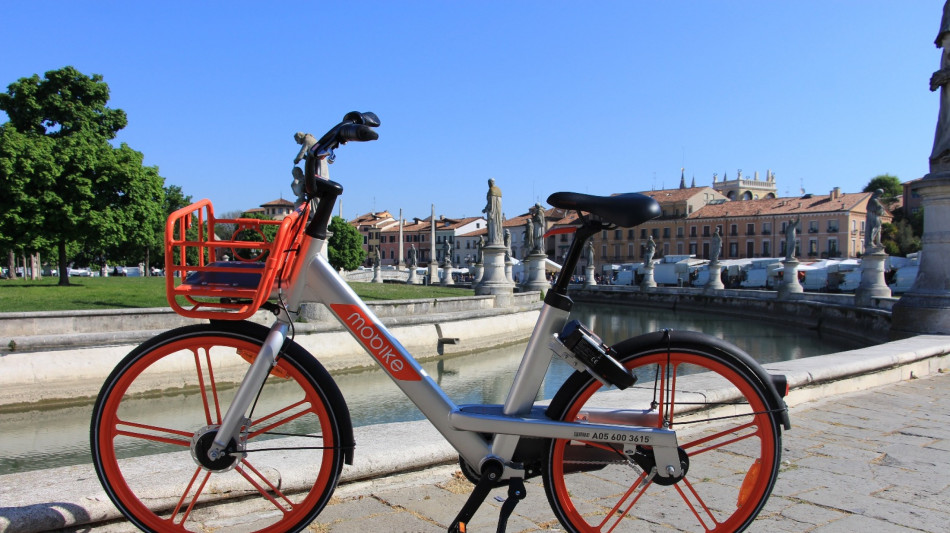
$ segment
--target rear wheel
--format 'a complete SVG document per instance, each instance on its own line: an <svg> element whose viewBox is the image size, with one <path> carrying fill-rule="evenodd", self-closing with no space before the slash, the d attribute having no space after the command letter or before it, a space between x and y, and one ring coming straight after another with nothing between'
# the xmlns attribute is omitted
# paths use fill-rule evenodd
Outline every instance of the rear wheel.
<svg viewBox="0 0 950 533"><path fill-rule="evenodd" d="M296 531L308 525L327 503L338 480L344 457L339 422L330 401L339 394L323 367L296 345L287 343L256 400L241 443L232 441L228 455L211 462L206 453L239 383L262 342L235 326L204 325L180 328L150 340L129 354L109 376L95 404L90 434L94 466L107 493L121 512L139 528L152 531L205 531L213 521L213 505L237 503L246 521L217 526L232 531Z"/></svg>
<svg viewBox="0 0 950 533"><path fill-rule="evenodd" d="M638 384L623 391L603 388L598 381L583 375L566 383L548 412L551 418L676 429L685 476L678 480L649 476L653 452L644 446L628 461L621 446L575 440L552 440L543 474L546 493L553 510L567 530L577 532L631 531L654 527L686 531L740 531L747 527L760 511L771 493L779 469L781 448L779 424L769 409L764 386L749 370L715 350L689 345L664 345L643 349L620 359L638 378Z"/></svg>

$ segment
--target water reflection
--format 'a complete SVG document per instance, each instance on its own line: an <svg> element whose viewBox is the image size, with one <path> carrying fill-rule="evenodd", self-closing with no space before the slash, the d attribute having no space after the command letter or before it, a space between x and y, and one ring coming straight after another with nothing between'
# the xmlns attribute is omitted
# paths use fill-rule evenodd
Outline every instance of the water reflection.
<svg viewBox="0 0 950 533"><path fill-rule="evenodd" d="M731 341L763 363L837 352L860 347L852 341L819 337L815 332L733 317L723 317L710 313L698 313L601 305L596 306L579 304L572 315L587 324L609 344L643 333L666 328L701 331ZM0 473L10 473L89 462L88 435L92 408L91 404L38 411L0 414ZM519 364L524 344L470 355L429 362L422 365L456 403L502 403ZM423 418L417 409L380 370L355 373L341 373L334 376L347 402L355 426L388 422L418 420ZM555 360L539 394L539 399L550 399L573 370L564 363ZM149 450L130 450L134 454L145 454ZM144 400L141 408L148 409L148 402ZM169 417L177 416L175 412L166 412Z"/></svg>

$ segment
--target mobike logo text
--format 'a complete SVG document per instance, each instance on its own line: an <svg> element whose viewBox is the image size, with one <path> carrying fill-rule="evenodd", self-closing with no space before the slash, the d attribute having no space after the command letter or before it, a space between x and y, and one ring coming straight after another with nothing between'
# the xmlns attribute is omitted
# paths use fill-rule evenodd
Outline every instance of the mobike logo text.
<svg viewBox="0 0 950 533"><path fill-rule="evenodd" d="M417 381L421 379L420 375L409 365L405 359L385 336L380 333L374 323L360 310L358 306L346 304L331 304L330 306L344 324L367 350L395 379L403 381Z"/></svg>

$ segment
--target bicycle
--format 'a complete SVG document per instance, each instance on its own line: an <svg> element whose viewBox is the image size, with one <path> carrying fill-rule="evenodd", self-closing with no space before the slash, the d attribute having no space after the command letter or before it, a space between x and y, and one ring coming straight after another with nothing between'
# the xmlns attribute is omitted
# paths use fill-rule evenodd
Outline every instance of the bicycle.
<svg viewBox="0 0 950 533"><path fill-rule="evenodd" d="M740 531L754 520L771 494L780 464L782 428L789 429L784 376L769 375L752 357L725 341L696 332L652 331L609 347L579 322L570 320L569 276L561 276L547 294L504 405L455 405L325 260L328 221L342 186L327 178L327 165L345 142L376 140L379 121L375 114L352 112L307 150L303 180L305 201L282 222L216 219L207 199L173 213L166 227L166 279L169 302L182 315L211 320L165 332L135 348L107 378L97 399L91 424L91 445L96 473L113 503L136 527L153 531L188 531L208 505L224 499L266 508L249 528L261 531L297 531L310 524L330 500L344 464L352 464L356 445L345 400L321 362L293 341L293 326L302 302L322 302L459 453L461 470L475 487L450 527L449 532L462 532L493 487L508 486L508 498L500 509L498 532L525 494L524 480L540 475L553 513L568 532L621 531L650 524L709 531ZM559 191L548 198L549 205L576 211L581 218L562 271L572 273L587 240L600 230L639 225L661 213L655 199L633 193L605 197ZM557 356L577 368L546 407L534 401L550 364ZM270 328L243 320L262 307L277 315ZM163 454L130 458L129 446L145 444ZM215 226L232 223L239 238L216 239ZM158 480L142 473L158 461L167 466ZM150 418L138 408L144 401L152 406ZM218 261L224 251L233 253L233 261Z"/></svg>

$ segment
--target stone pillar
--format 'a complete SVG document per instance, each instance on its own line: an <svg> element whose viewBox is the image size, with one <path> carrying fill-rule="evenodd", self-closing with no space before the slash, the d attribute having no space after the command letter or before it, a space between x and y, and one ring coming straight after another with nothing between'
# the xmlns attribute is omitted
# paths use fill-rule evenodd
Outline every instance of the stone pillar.
<svg viewBox="0 0 950 533"><path fill-rule="evenodd" d="M396 265L395 265L397 270L401 270L403 266L404 250L404 238L403 231L404 223L402 209L400 209L399 219L398 244L398 253Z"/></svg>
<svg viewBox="0 0 950 533"><path fill-rule="evenodd" d="M863 255L861 263L861 280L859 285L855 292L855 302L857 306L868 307L872 305L872 298L891 297L891 289L887 286L884 275L884 264L887 258L887 254L882 252Z"/></svg>
<svg viewBox="0 0 950 533"><path fill-rule="evenodd" d="M527 291L541 291L543 295L550 288L550 284L547 280L545 274L545 265L547 257L544 253L535 253L529 254L525 261L525 281L522 287Z"/></svg>
<svg viewBox="0 0 950 533"><path fill-rule="evenodd" d="M597 285L595 278L594 271L595 269L593 264L585 266L585 279L584 286L593 286Z"/></svg>
<svg viewBox="0 0 950 533"><path fill-rule="evenodd" d="M718 259L714 259L708 266L709 279L708 280L704 287L704 291L722 290L725 288L721 278L721 272L722 270Z"/></svg>
<svg viewBox="0 0 950 533"><path fill-rule="evenodd" d="M652 261L645 263L643 269L644 271L644 275L643 279L640 284L640 289L648 289L657 287L654 277L654 265Z"/></svg>
<svg viewBox="0 0 950 533"><path fill-rule="evenodd" d="M793 258L790 260L782 260L784 268L783 275L783 279L778 289L778 298L783 299L794 293L803 293L803 288L798 280L798 268L800 263L797 259Z"/></svg>
<svg viewBox="0 0 950 533"><path fill-rule="evenodd" d="M921 334L950 334L950 271L947 266L947 260L950 256L950 171L928 174L912 188L921 196L924 213L924 231L918 273L913 287L901 297L892 310L891 336L897 338Z"/></svg>
<svg viewBox="0 0 950 533"><path fill-rule="evenodd" d="M496 244L485 245L483 249L484 272L480 282L475 289L475 295L488 295L509 294L513 294L513 285L508 280L505 273L505 253L506 249L504 245Z"/></svg>

